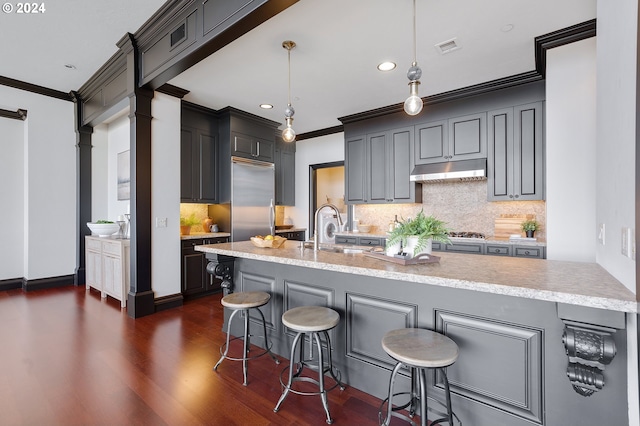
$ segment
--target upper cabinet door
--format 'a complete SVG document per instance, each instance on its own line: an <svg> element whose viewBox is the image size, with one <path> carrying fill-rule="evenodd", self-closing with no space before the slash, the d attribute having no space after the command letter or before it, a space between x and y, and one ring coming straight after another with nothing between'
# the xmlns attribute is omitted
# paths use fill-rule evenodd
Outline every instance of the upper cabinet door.
<svg viewBox="0 0 640 426"><path fill-rule="evenodd" d="M427 164L437 162L447 161L445 157L448 156L449 151L448 130L448 125L447 120L442 120L415 126L416 143L415 144L415 164Z"/></svg>
<svg viewBox="0 0 640 426"><path fill-rule="evenodd" d="M415 144L415 164L427 164L461 160L487 158L487 141L486 112L420 124L415 126L416 139Z"/></svg>
<svg viewBox="0 0 640 426"><path fill-rule="evenodd" d="M203 133L199 133L199 154L198 158L200 190L199 191L199 198L201 202L218 203L218 179L217 175L218 153L218 145L217 136L208 135Z"/></svg>
<svg viewBox="0 0 640 426"><path fill-rule="evenodd" d="M413 154L414 140L414 129L410 127L393 130L389 134L388 180L388 196L390 202L401 203L406 203L421 202L421 185L410 181L410 174L414 167L414 158Z"/></svg>
<svg viewBox="0 0 640 426"><path fill-rule="evenodd" d="M543 130L543 111L542 102L514 107L514 189L520 200L544 200Z"/></svg>
<svg viewBox="0 0 640 426"><path fill-rule="evenodd" d="M366 166L366 157L367 153L366 146L366 137L363 135L350 137L345 142L345 202L349 204L361 204L366 202L365 186Z"/></svg>
<svg viewBox="0 0 640 426"><path fill-rule="evenodd" d="M487 146L486 113L482 113L474 114L455 118L448 120L449 128L449 145L448 160L452 161L483 158L487 158Z"/></svg>
<svg viewBox="0 0 640 426"><path fill-rule="evenodd" d="M373 134L367 135L367 146L368 150L367 167L367 190L368 194L367 201L374 203L384 203L389 201L389 197L387 187L388 179L388 169L387 164L389 156L387 138L387 132L382 132Z"/></svg>
<svg viewBox="0 0 640 426"><path fill-rule="evenodd" d="M488 201L503 201L544 200L544 167L543 146L544 140L542 132L543 124L543 112L542 102L523 105L489 112L488 140Z"/></svg>

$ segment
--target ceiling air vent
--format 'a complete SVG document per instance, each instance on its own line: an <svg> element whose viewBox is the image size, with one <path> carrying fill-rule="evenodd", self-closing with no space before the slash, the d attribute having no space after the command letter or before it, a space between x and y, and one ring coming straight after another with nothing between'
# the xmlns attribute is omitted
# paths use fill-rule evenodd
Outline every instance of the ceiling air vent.
<svg viewBox="0 0 640 426"><path fill-rule="evenodd" d="M461 47L459 43L457 42L457 38L455 38L445 41L444 41L435 45L436 50L440 53L443 54L449 53L455 50L457 50Z"/></svg>

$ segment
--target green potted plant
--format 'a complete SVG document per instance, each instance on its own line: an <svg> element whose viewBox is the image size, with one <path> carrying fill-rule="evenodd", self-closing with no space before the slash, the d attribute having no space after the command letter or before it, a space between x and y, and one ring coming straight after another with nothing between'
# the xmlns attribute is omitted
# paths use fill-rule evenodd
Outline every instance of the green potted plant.
<svg viewBox="0 0 640 426"><path fill-rule="evenodd" d="M451 243L449 236L449 230L445 226L445 222L438 219L433 216L426 216L422 209L415 218L401 221L392 231L388 233L386 248L393 251L395 246L403 245L404 252L415 256L423 252L430 253L433 240L445 243Z"/></svg>
<svg viewBox="0 0 640 426"><path fill-rule="evenodd" d="M521 224L521 228L523 232L525 232L527 237L529 238L533 238L536 230L540 229L540 225L535 219L531 219L529 220L523 221Z"/></svg>
<svg viewBox="0 0 640 426"><path fill-rule="evenodd" d="M191 227L198 224L199 220L195 218L195 213L192 213L189 217L185 217L181 216L180 219L180 229L181 235L189 235L190 233Z"/></svg>

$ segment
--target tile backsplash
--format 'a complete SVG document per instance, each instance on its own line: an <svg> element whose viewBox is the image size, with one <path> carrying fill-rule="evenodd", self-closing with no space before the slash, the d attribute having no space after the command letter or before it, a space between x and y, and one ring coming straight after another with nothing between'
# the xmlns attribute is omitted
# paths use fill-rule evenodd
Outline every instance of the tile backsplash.
<svg viewBox="0 0 640 426"><path fill-rule="evenodd" d="M494 236L494 221L502 214L534 214L542 229L536 232L536 238L545 239L546 205L545 201L517 201L491 202L487 201L487 181L472 181L470 182L449 182L422 184L423 204L367 205L357 205L354 209L355 218L360 220L360 223L367 223L375 226L372 232L385 232L388 228L389 222L394 220L396 214L399 220L413 217L423 209L426 215L433 215L447 223L447 227L453 231L470 231L483 233L488 237Z"/></svg>

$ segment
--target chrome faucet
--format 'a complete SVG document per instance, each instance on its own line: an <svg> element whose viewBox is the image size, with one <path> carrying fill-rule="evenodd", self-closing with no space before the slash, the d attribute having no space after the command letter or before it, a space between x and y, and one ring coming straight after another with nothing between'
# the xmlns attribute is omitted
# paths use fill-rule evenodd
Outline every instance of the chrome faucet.
<svg viewBox="0 0 640 426"><path fill-rule="evenodd" d="M318 232L318 214L323 208L328 207L335 211L338 222L339 227L342 228L343 223L341 217L339 209L334 205L329 203L325 203L320 206L316 211L314 217L314 252L318 250L319 245Z"/></svg>

